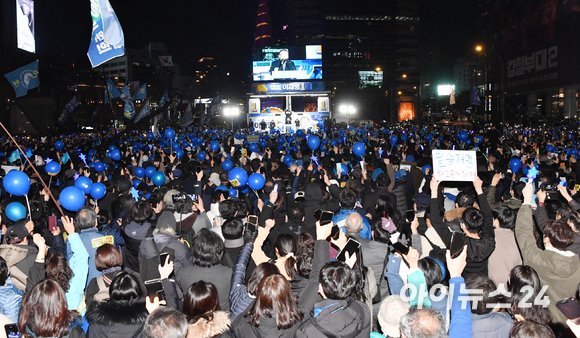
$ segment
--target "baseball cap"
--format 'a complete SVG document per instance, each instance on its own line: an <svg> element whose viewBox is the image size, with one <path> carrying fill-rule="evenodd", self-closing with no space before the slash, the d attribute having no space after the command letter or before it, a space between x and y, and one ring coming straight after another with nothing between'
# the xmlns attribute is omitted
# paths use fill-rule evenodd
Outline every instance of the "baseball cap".
<svg viewBox="0 0 580 338"><path fill-rule="evenodd" d="M430 197L428 194L424 193L419 193L414 196L415 203L418 205L429 205L430 203Z"/></svg>
<svg viewBox="0 0 580 338"><path fill-rule="evenodd" d="M175 178L177 178L181 176L182 174L182 170L178 169L175 169L172 173Z"/></svg>
<svg viewBox="0 0 580 338"><path fill-rule="evenodd" d="M29 231L28 230L22 222L20 222L13 225L7 229L6 238L12 237L16 237L21 240L25 238L29 235Z"/></svg>

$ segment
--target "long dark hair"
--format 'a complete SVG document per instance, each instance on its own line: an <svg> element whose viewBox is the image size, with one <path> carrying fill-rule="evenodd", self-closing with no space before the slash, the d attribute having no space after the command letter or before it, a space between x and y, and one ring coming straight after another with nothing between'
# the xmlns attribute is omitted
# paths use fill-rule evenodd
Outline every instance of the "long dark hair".
<svg viewBox="0 0 580 338"><path fill-rule="evenodd" d="M247 289L249 294L256 296L258 292L258 288L260 283L264 277L273 274L281 274L278 268L275 264L271 263L262 263L254 269L247 283Z"/></svg>
<svg viewBox="0 0 580 338"><path fill-rule="evenodd" d="M56 254L50 254L46 259L46 278L56 281L63 290L63 291L67 292L69 288L69 282L73 275L73 272L70 268L67 260L64 255Z"/></svg>
<svg viewBox="0 0 580 338"><path fill-rule="evenodd" d="M36 328L30 328L36 336L49 337L61 337L65 335L71 327L71 323L81 316L75 311L69 311L68 309L64 290L59 285L56 281L49 279L45 279L34 286L30 292L25 296L22 302L21 313L18 325L20 331L23 337L32 337L27 333L27 325L31 317Z"/></svg>
<svg viewBox="0 0 580 338"><path fill-rule="evenodd" d="M376 201L374 212L373 221L379 220L383 217L390 217L397 226L398 227L399 220L402 218L396 207L388 197L384 195L380 195Z"/></svg>
<svg viewBox="0 0 580 338"><path fill-rule="evenodd" d="M303 319L303 315L299 309L297 304L296 299L292 293L290 285L284 276L277 274L273 274L263 278L259 284L257 297L249 312L245 315L249 317L248 323L257 327L260 325L260 317L267 318L275 318L278 330L288 329L299 322Z"/></svg>
<svg viewBox="0 0 580 338"><path fill-rule="evenodd" d="M184 296L183 305L183 312L190 324L196 323L199 319L203 318L208 321L213 320L213 312L220 310L218 292L215 286L211 283L207 283L204 281L199 281L191 285Z"/></svg>
<svg viewBox="0 0 580 338"><path fill-rule="evenodd" d="M144 296L138 277L126 271L120 271L113 279L109 288L110 301L128 301L135 300L143 296Z"/></svg>
<svg viewBox="0 0 580 338"><path fill-rule="evenodd" d="M532 267L524 265L518 265L512 269L508 283L508 290L511 294L510 300L511 308L514 313L519 314L526 320L532 320L541 324L548 324L551 322L552 318L551 314L547 307L543 307L540 305L532 304L542 289L542 285L537 273ZM526 299L531 306L521 307L518 306L521 301ZM533 290L533 294L531 296L529 292L530 286Z"/></svg>

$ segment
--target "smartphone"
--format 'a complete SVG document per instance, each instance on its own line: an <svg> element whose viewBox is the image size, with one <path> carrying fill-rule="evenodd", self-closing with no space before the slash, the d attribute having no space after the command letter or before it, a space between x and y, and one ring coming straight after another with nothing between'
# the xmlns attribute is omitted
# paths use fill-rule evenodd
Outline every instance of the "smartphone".
<svg viewBox="0 0 580 338"><path fill-rule="evenodd" d="M49 216L48 219L48 227L50 232L54 231L57 227L57 220L56 216Z"/></svg>
<svg viewBox="0 0 580 338"><path fill-rule="evenodd" d="M196 165L195 168L195 172L198 173L202 171L202 169L200 165Z"/></svg>
<svg viewBox="0 0 580 338"><path fill-rule="evenodd" d="M556 307L569 319L575 324L580 325L580 305L575 298L572 297L561 300L556 303Z"/></svg>
<svg viewBox="0 0 580 338"><path fill-rule="evenodd" d="M336 240L338 240L340 233L340 229L337 225L333 225L330 236L325 240L330 241L331 239Z"/></svg>
<svg viewBox="0 0 580 338"><path fill-rule="evenodd" d="M250 230L254 231L258 226L258 216L253 215L249 215L248 217L248 221L247 222L249 226L253 226L254 227Z"/></svg>
<svg viewBox="0 0 580 338"><path fill-rule="evenodd" d="M278 184L275 184L272 191L274 192L278 192Z"/></svg>
<svg viewBox="0 0 580 338"><path fill-rule="evenodd" d="M450 252L451 258L457 258L461 253L465 245L466 236L464 233L460 232L453 232L450 244Z"/></svg>
<svg viewBox="0 0 580 338"><path fill-rule="evenodd" d="M193 200L191 201L197 202L197 195L193 194L194 195L189 195L189 197Z"/></svg>
<svg viewBox="0 0 580 338"><path fill-rule="evenodd" d="M144 282L147 291L147 295L152 303L156 295L157 296L158 296L160 301L161 300L165 299L164 296L164 291L161 279L153 279Z"/></svg>
<svg viewBox="0 0 580 338"><path fill-rule="evenodd" d="M359 242L351 238L349 238L346 244L340 251L337 256L336 260L344 262L346 261L346 253L348 252L350 258L355 253L357 253L361 245Z"/></svg>
<svg viewBox="0 0 580 338"><path fill-rule="evenodd" d="M322 211L321 209L317 209L313 214L315 219L318 221L320 220Z"/></svg>
<svg viewBox="0 0 580 338"><path fill-rule="evenodd" d="M399 242L396 242L392 244L393 248L402 255L407 255L409 251L409 247Z"/></svg>
<svg viewBox="0 0 580 338"><path fill-rule="evenodd" d="M322 211L320 217L320 223L321 225L325 225L331 223L334 216L334 215L335 214L330 211Z"/></svg>
<svg viewBox="0 0 580 338"><path fill-rule="evenodd" d="M166 261L168 256L169 256L169 253L161 253L159 257L160 257L160 264L162 267L165 266Z"/></svg>
<svg viewBox="0 0 580 338"><path fill-rule="evenodd" d="M337 163L336 166L336 168L337 174L341 174L342 172L342 165L341 163Z"/></svg>
<svg viewBox="0 0 580 338"><path fill-rule="evenodd" d="M20 334L17 324L13 323L9 323L11 324L6 324L4 325L6 336L8 338L20 338L21 335Z"/></svg>

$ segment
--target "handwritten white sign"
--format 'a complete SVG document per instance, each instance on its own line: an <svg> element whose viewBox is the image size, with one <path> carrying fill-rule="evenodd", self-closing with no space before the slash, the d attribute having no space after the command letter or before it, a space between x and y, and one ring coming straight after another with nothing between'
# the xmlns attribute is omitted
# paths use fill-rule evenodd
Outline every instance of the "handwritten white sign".
<svg viewBox="0 0 580 338"><path fill-rule="evenodd" d="M448 150L433 150L433 165L435 178L439 181L473 181L477 175L477 170L476 151Z"/></svg>

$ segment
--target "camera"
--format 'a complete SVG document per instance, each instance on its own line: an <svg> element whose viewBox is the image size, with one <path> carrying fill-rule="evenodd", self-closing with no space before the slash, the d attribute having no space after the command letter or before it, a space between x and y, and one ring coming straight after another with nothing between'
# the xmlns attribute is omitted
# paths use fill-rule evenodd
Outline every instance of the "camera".
<svg viewBox="0 0 580 338"><path fill-rule="evenodd" d="M546 185L542 185L542 190L546 192L546 199L549 200L558 200L559 193L557 188L557 184L544 184Z"/></svg>

